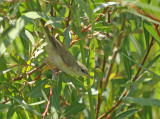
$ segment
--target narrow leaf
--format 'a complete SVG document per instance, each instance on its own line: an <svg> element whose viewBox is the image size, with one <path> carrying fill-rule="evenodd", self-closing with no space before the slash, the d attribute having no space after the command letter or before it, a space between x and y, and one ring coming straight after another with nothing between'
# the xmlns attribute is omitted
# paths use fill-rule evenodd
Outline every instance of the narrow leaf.
<svg viewBox="0 0 160 119"><path fill-rule="evenodd" d="M42 115L36 111L24 102L20 100L17 98L10 96L11 98L20 104L25 108L34 113L40 116Z"/></svg>
<svg viewBox="0 0 160 119"><path fill-rule="evenodd" d="M121 54L123 55L133 62L141 67L147 71L158 77L160 77L159 75L153 72L147 68L146 68L140 64L134 61L134 60L122 53Z"/></svg>
<svg viewBox="0 0 160 119"><path fill-rule="evenodd" d="M157 29L155 29L151 26L147 24L144 24L144 25L146 29L155 39L160 46L160 38L156 30Z"/></svg>
<svg viewBox="0 0 160 119"><path fill-rule="evenodd" d="M93 13L89 5L82 0L77 0L78 3L81 7L86 13L90 20L91 22L92 19L92 15L93 17L92 13Z"/></svg>
<svg viewBox="0 0 160 119"><path fill-rule="evenodd" d="M65 111L62 115L62 117L65 116L67 116L78 113L84 110L85 109L85 105L80 103L75 102L75 103L72 104L68 107L67 107Z"/></svg>
<svg viewBox="0 0 160 119"><path fill-rule="evenodd" d="M128 97L124 97L123 99L130 102L130 103L134 103L144 106L153 106L160 107L160 100L156 99L146 98L136 98Z"/></svg>
<svg viewBox="0 0 160 119"><path fill-rule="evenodd" d="M64 40L65 44L67 47L68 49L70 47L70 43L72 40L72 38L69 27L68 27L66 28L65 29L63 35L65 39Z"/></svg>
<svg viewBox="0 0 160 119"><path fill-rule="evenodd" d="M129 59L124 56L123 57L125 70L127 73L129 81L130 80L132 75L131 64ZM127 55L127 51L124 49L123 48L123 52L126 56Z"/></svg>
<svg viewBox="0 0 160 119"><path fill-rule="evenodd" d="M136 49L140 56L142 54L141 51L140 45L133 35L129 35L130 38L134 45Z"/></svg>
<svg viewBox="0 0 160 119"><path fill-rule="evenodd" d="M8 108L12 105L8 104L0 104L0 112L2 112L6 110L8 110Z"/></svg>
<svg viewBox="0 0 160 119"><path fill-rule="evenodd" d="M126 111L124 111L118 114L114 117L112 118L115 119L125 119L136 113L140 111L140 109L130 109Z"/></svg>

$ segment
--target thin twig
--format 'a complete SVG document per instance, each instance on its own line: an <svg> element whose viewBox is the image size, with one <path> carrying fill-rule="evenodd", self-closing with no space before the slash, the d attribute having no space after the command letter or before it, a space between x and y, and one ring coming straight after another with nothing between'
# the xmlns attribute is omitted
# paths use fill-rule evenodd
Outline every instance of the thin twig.
<svg viewBox="0 0 160 119"><path fill-rule="evenodd" d="M107 86L109 79L109 77L112 71L112 69L114 62L112 61L114 61L117 54L117 49L113 54L112 58L113 56L113 58L110 64L109 65L107 72L107 73L104 80L105 82L105 88ZM96 117L98 117L98 115L102 101L101 97L102 99L102 92L103 92L102 88L103 78L100 82L100 87L99 85L100 93L98 95L98 102L96 110ZM119 39L117 44L117 48L121 47L120 46L121 41L123 37L123 32L125 25L125 19L122 24L121 31L120 32Z"/></svg>
<svg viewBox="0 0 160 119"><path fill-rule="evenodd" d="M39 67L32 70L28 73L29 74L24 73L17 77L13 78L12 77L12 81L20 80L25 76L29 76L37 71L42 68L46 65L44 62L43 64L39 66Z"/></svg>
<svg viewBox="0 0 160 119"><path fill-rule="evenodd" d="M69 6L69 14L66 20L66 27L70 26L69 25L69 23L71 19L70 16L71 18L71 8ZM73 2L73 0L71 0L70 6L72 6Z"/></svg>
<svg viewBox="0 0 160 119"><path fill-rule="evenodd" d="M127 96L129 89L131 89L131 87L127 90L125 90L121 97L116 103L116 104L112 106L112 108L107 112L100 116L98 119L101 119L105 117L110 113L114 111L115 109L116 108L120 105L123 100L124 97ZM143 60L141 64L141 65L145 65L144 64L148 56L152 46L153 46L154 37L153 39L153 36L149 47ZM135 76L132 81L133 82L134 82L138 79L140 71L141 71L142 67L139 67L139 68Z"/></svg>
<svg viewBox="0 0 160 119"><path fill-rule="evenodd" d="M160 36L160 33L158 29L159 25L158 24L154 24L155 26L155 28L159 36Z"/></svg>
<svg viewBox="0 0 160 119"><path fill-rule="evenodd" d="M135 6L133 5L129 5L134 9L140 14L152 19L153 20L160 22L160 19L156 18L152 13L152 15L148 15L148 14L142 11Z"/></svg>
<svg viewBox="0 0 160 119"><path fill-rule="evenodd" d="M96 23L105 13L107 11L108 7L106 7L102 13L102 14L99 15L95 20ZM81 31L83 33L87 31L91 26L91 24L89 24L86 28ZM73 40L72 41L72 42L70 46L71 47L77 40L78 42L78 36Z"/></svg>
<svg viewBox="0 0 160 119"><path fill-rule="evenodd" d="M60 98L63 102L63 104L65 104L68 108L69 104L66 100L65 102L65 100L60 94Z"/></svg>
<svg viewBox="0 0 160 119"><path fill-rule="evenodd" d="M50 87L50 91L48 99L48 102L45 110L43 114L42 115L43 118L41 119L44 119L48 111L50 105L50 101L53 94L52 91L52 87Z"/></svg>
<svg viewBox="0 0 160 119"><path fill-rule="evenodd" d="M109 65L106 76L104 80L105 80L105 88L107 85L109 80L110 74L111 74L114 62L115 59L120 46L122 38L123 38L123 33L125 26L125 20L123 20L123 21L120 33L118 39L119 37L118 42L116 46L117 49L115 50L113 54L111 63Z"/></svg>
<svg viewBox="0 0 160 119"><path fill-rule="evenodd" d="M144 58L141 64L141 65L145 65L144 64L147 58L151 48L153 44L154 39L153 36L150 44L150 45ZM132 82L136 81L140 72L142 68L143 67L140 67L137 72L135 76L136 77L134 77Z"/></svg>
<svg viewBox="0 0 160 119"><path fill-rule="evenodd" d="M102 78L100 81L99 86L100 91L98 93L98 102L96 106L96 118L97 118L99 113L100 105L102 101L101 100L102 91L103 77ZM102 69L102 74L104 74L104 70L106 63L106 59L104 54L103 64L102 67L101 71Z"/></svg>
<svg viewBox="0 0 160 119"><path fill-rule="evenodd" d="M96 118L98 118L98 113L99 115L100 106L102 101L101 97L102 98L101 96L103 91L102 91L103 77L102 78L100 81L99 86L98 90L99 88L98 97L98 102L96 106ZM105 55L104 55L102 67L102 74L104 74L104 69L106 64L106 60ZM110 14L108 11L108 23L110 23ZM107 7L106 11L108 9ZM107 37L109 36L107 35L106 35Z"/></svg>
<svg viewBox="0 0 160 119"><path fill-rule="evenodd" d="M10 99L8 99L3 102L1 103L3 104L8 103L6 102L10 101Z"/></svg>

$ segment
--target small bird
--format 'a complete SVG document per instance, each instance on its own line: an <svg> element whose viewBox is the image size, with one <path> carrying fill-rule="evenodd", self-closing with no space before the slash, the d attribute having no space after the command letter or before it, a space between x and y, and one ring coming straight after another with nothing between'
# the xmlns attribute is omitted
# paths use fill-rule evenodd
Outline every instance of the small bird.
<svg viewBox="0 0 160 119"><path fill-rule="evenodd" d="M45 25L45 21L42 19L40 20L44 28L46 33L46 37L47 37L46 39L48 44L46 48L46 49L48 52L48 60L52 63L53 63L54 66L60 70L70 75L82 76L86 76L90 78L93 78L89 75L88 70L85 65L81 63L78 61L76 61L72 55L66 47L65 45L55 38L51 36L49 30Z"/></svg>

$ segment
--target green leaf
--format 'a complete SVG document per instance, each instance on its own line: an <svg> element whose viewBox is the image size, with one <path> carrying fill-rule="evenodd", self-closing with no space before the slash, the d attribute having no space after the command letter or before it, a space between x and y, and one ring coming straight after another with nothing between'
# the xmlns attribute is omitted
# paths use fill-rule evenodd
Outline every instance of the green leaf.
<svg viewBox="0 0 160 119"><path fill-rule="evenodd" d="M72 94L72 90L70 85L66 85L64 89L64 97L70 97Z"/></svg>
<svg viewBox="0 0 160 119"><path fill-rule="evenodd" d="M72 103L69 107L66 108L64 114L63 112L62 117L69 116L80 112L84 110L85 109L85 105L81 103L75 102L76 103Z"/></svg>
<svg viewBox="0 0 160 119"><path fill-rule="evenodd" d="M160 107L160 100L156 99L146 98L136 98L128 97L124 97L123 99L130 102L130 103L134 103L144 106L153 106Z"/></svg>
<svg viewBox="0 0 160 119"><path fill-rule="evenodd" d="M152 11L152 12L154 15L155 16L160 19L159 13L160 14L159 6L158 2L160 1L156 0L151 0L150 7L150 8Z"/></svg>
<svg viewBox="0 0 160 119"><path fill-rule="evenodd" d="M24 65L28 63L22 58L21 59L21 55L20 57L19 55L14 53L13 51L10 56L12 57L10 58L18 64L24 64Z"/></svg>
<svg viewBox="0 0 160 119"><path fill-rule="evenodd" d="M51 19L47 21L45 25L51 24L52 27L55 28L63 29L61 23L61 21L65 20L63 19L59 19L59 20L54 18L54 20L52 17Z"/></svg>
<svg viewBox="0 0 160 119"><path fill-rule="evenodd" d="M27 30L25 30L25 34L30 41L31 41L32 45L33 48L35 45L35 40L32 34Z"/></svg>
<svg viewBox="0 0 160 119"><path fill-rule="evenodd" d="M11 98L20 104L22 105L20 106L22 106L26 109L36 114L37 115L41 116L41 114L40 113L36 111L28 105L23 101L20 100L20 99L10 96L9 97Z"/></svg>
<svg viewBox="0 0 160 119"><path fill-rule="evenodd" d="M0 58L2 55L8 47L19 34L20 32L29 21L30 23L30 19L25 17L20 17L16 22L14 26L12 26L12 27L8 32L7 36L3 37L1 42L0 45L0 50L1 48L0 53Z"/></svg>
<svg viewBox="0 0 160 119"><path fill-rule="evenodd" d="M140 45L133 35L129 35L130 38L134 45L136 49L140 56L142 54L141 51Z"/></svg>
<svg viewBox="0 0 160 119"><path fill-rule="evenodd" d="M89 74L92 76L94 76L95 62L95 50L94 52L95 42L96 40L95 39L91 39L89 47L90 48L89 53L87 59L87 66L89 70ZM88 84L92 85L94 80L90 78L89 80L88 76L84 83L85 86L90 85Z"/></svg>
<svg viewBox="0 0 160 119"><path fill-rule="evenodd" d="M125 70L127 73L129 81L130 80L132 75L131 64L129 59L124 56L123 57L123 58ZM123 52L126 56L127 55L127 51L124 49L123 48Z"/></svg>
<svg viewBox="0 0 160 119"><path fill-rule="evenodd" d="M82 63L85 64L86 64L85 55L85 50L83 46L84 44L84 39L82 39L79 41L81 54L82 59Z"/></svg>
<svg viewBox="0 0 160 119"><path fill-rule="evenodd" d="M0 50L1 48L0 53L0 58L2 55L8 47L13 41L20 33L28 23L32 21L33 19L44 18L48 18L52 19L54 17L49 17L43 13L41 12L29 12L27 13L23 16L18 19L15 24L16 25L9 27L6 31L8 32L3 31L8 34L4 37L5 36L3 35L2 35L3 37L0 39L2 39L0 43Z"/></svg>
<svg viewBox="0 0 160 119"><path fill-rule="evenodd" d="M89 5L82 0L77 0L78 3L81 7L86 13L90 20L91 22L92 20L93 13Z"/></svg>
<svg viewBox="0 0 160 119"><path fill-rule="evenodd" d="M87 90L87 89L83 83L79 80L78 81L75 77L72 81L72 83L76 86L82 87L83 89Z"/></svg>
<svg viewBox="0 0 160 119"><path fill-rule="evenodd" d="M32 11L34 12L29 12L24 15L23 17L25 17L29 19L36 19L40 18L45 17L44 13L40 12L36 12Z"/></svg>
<svg viewBox="0 0 160 119"><path fill-rule="evenodd" d="M65 29L63 33L65 45L66 45L69 50L70 44L70 43L72 40L72 38L69 27L65 28Z"/></svg>
<svg viewBox="0 0 160 119"><path fill-rule="evenodd" d="M41 5L39 0L36 0L36 6L38 9L38 11L42 12L42 10Z"/></svg>
<svg viewBox="0 0 160 119"><path fill-rule="evenodd" d="M147 48L149 47L149 40L150 36L149 38L149 33L144 26L144 23L143 25L144 32L145 38L145 40Z"/></svg>
<svg viewBox="0 0 160 119"><path fill-rule="evenodd" d="M15 109L16 105L11 105L7 113L7 119L11 119L16 110Z"/></svg>
<svg viewBox="0 0 160 119"><path fill-rule="evenodd" d="M155 39L160 46L160 38L156 30L157 29L155 29L151 26L147 24L144 24L144 25L146 29Z"/></svg>
<svg viewBox="0 0 160 119"><path fill-rule="evenodd" d="M11 70L12 67L8 68L6 64L8 62L2 57L0 57L0 64L1 62L0 69L0 78L3 79L4 79L4 76L1 75L3 75Z"/></svg>
<svg viewBox="0 0 160 119"><path fill-rule="evenodd" d="M149 1L147 0L140 0L141 3L149 7L143 7L143 5L141 6L146 13L150 15L152 14L151 10L149 6Z"/></svg>
<svg viewBox="0 0 160 119"><path fill-rule="evenodd" d="M134 11L129 11L129 12L138 16L150 22L160 25L160 22L154 20L150 18L138 13Z"/></svg>
<svg viewBox="0 0 160 119"><path fill-rule="evenodd" d="M138 112L142 110L139 109L130 109L126 111L124 111L118 114L114 117L112 118L115 119L125 119Z"/></svg>
<svg viewBox="0 0 160 119"><path fill-rule="evenodd" d="M35 10L35 4L34 0L28 0L27 3L27 4L29 8L29 10Z"/></svg>
<svg viewBox="0 0 160 119"><path fill-rule="evenodd" d="M38 81L40 82L36 83L36 86L29 91L28 96L29 94L32 98L42 96L42 94L40 90L41 90L41 87L45 85L46 83L47 85L48 80L46 79L42 81Z"/></svg>
<svg viewBox="0 0 160 119"><path fill-rule="evenodd" d="M51 101L51 106L54 106L56 110L60 110L59 96L58 90L59 89L55 87L54 89L53 87L53 95L51 99L52 103Z"/></svg>
<svg viewBox="0 0 160 119"><path fill-rule="evenodd" d="M160 54L156 56L156 58L155 56L153 60L149 62L146 66L146 68L151 68L149 67L153 66L154 63L156 63L156 61L160 58ZM142 72L143 73L145 70L142 71Z"/></svg>
<svg viewBox="0 0 160 119"><path fill-rule="evenodd" d="M146 68L142 65L134 61L134 60L122 53L121 54L123 55L133 62L147 71L158 77L160 77L160 75L157 74L153 72L147 68Z"/></svg>
<svg viewBox="0 0 160 119"><path fill-rule="evenodd" d="M41 89L42 94L45 100L48 101L48 99L44 91Z"/></svg>
<svg viewBox="0 0 160 119"><path fill-rule="evenodd" d="M132 82L128 82L124 84L120 85L123 87L128 88L131 86L132 86L142 83L147 82L145 81L158 80L159 78L160 77L155 77L151 78L147 76L149 75L144 75L144 73L141 77L140 75L139 77L136 81Z"/></svg>
<svg viewBox="0 0 160 119"><path fill-rule="evenodd" d="M2 112L8 110L8 108L12 105L8 104L0 104L0 112Z"/></svg>

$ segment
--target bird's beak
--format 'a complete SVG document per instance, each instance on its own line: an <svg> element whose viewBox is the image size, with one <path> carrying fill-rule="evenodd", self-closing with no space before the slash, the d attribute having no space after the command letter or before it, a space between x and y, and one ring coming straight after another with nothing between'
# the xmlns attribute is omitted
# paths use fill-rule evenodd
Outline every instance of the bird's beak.
<svg viewBox="0 0 160 119"><path fill-rule="evenodd" d="M86 76L92 79L94 78L88 74L86 74Z"/></svg>

